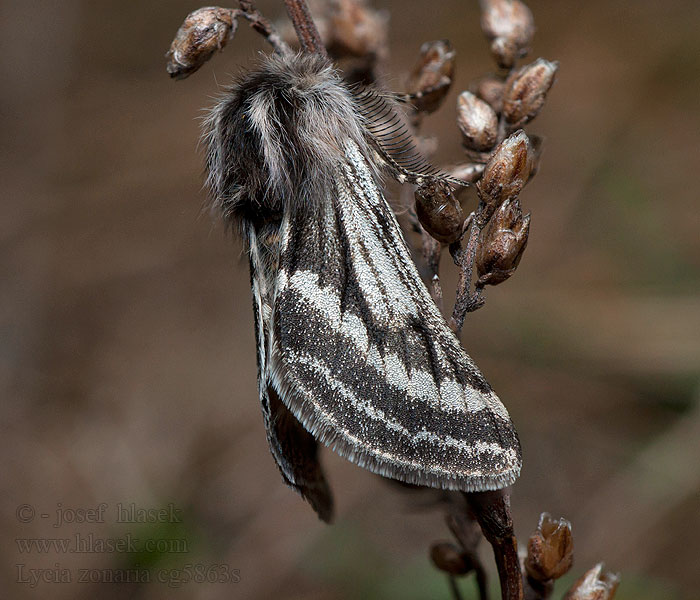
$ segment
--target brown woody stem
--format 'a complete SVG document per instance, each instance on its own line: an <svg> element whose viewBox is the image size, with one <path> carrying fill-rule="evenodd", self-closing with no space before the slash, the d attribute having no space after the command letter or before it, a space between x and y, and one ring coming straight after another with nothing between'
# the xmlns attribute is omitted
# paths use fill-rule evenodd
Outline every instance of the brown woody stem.
<svg viewBox="0 0 700 600"><path fill-rule="evenodd" d="M466 555L465 559L469 561L475 573L479 600L488 600L488 585L486 572L480 559L477 548L482 535L476 524L474 516L468 512L458 510L447 515L446 522L451 532Z"/></svg>
<svg viewBox="0 0 700 600"><path fill-rule="evenodd" d="M502 600L523 600L523 582L517 550L517 544L510 509L510 499L508 493L502 489L497 491L480 492L464 494L482 530L483 535L492 546L499 575Z"/></svg>
<svg viewBox="0 0 700 600"><path fill-rule="evenodd" d="M300 43L304 52L320 54L327 57L327 52L322 42L318 31L310 14L305 0L284 0L289 15L292 21Z"/></svg>
<svg viewBox="0 0 700 600"><path fill-rule="evenodd" d="M241 16L249 22L252 29L264 36L278 54L286 54L291 51L288 45L284 42L270 22L258 11L253 1L249 0L239 0L240 10L234 12L235 16Z"/></svg>

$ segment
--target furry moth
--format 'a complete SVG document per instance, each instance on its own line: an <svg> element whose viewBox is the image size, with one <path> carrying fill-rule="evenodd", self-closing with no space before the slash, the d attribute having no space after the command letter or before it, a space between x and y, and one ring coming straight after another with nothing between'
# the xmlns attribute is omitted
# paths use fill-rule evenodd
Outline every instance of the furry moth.
<svg viewBox="0 0 700 600"><path fill-rule="evenodd" d="M378 474L408 483L453 490L478 491L503 488L519 476L522 451L507 411L443 319L420 278L395 217L379 188L378 173L386 169L401 181L419 182L444 177L414 154L410 138L391 104L379 93L347 87L327 59L311 54L265 57L259 67L239 78L211 111L205 125L208 183L217 208L239 229L248 250L257 346L259 394L270 448L285 481L307 499L323 520L331 519L332 498L319 463L317 441L325 444L347 459Z"/></svg>

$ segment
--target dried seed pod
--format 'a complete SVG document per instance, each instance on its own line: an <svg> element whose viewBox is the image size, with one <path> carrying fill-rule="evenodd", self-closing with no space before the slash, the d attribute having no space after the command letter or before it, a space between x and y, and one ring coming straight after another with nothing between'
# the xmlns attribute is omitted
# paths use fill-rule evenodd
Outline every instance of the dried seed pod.
<svg viewBox="0 0 700 600"><path fill-rule="evenodd" d="M487 76L478 81L476 88L476 95L483 100L488 103L497 114L501 112L503 104L503 95L505 87L505 82L501 79L494 76Z"/></svg>
<svg viewBox="0 0 700 600"><path fill-rule="evenodd" d="M530 220L530 214L523 216L518 198L509 198L499 207L481 238L476 258L476 264L479 277L477 285L481 287L485 285L496 285L508 279L516 269L520 261L528 240Z"/></svg>
<svg viewBox="0 0 700 600"><path fill-rule="evenodd" d="M166 54L168 72L172 78L184 79L197 70L218 51L224 47L228 40L232 38L237 28L237 22L233 16L233 10L216 7L205 7L191 12L178 30L169 50Z"/></svg>
<svg viewBox="0 0 700 600"><path fill-rule="evenodd" d="M448 185L439 181L431 181L417 188L415 193L416 213L422 225L431 236L444 243L449 244L461 238L464 219L461 206Z"/></svg>
<svg viewBox="0 0 700 600"><path fill-rule="evenodd" d="M491 42L491 52L500 67L511 69L517 59L523 57L528 53L530 44L535 31L533 15L527 6L519 0L481 0L482 13L481 20L481 26L484 33Z"/></svg>
<svg viewBox="0 0 700 600"><path fill-rule="evenodd" d="M452 575L464 575L472 570L471 562L455 545L445 542L439 542L433 544L430 549L430 556L433 563L438 569Z"/></svg>
<svg viewBox="0 0 700 600"><path fill-rule="evenodd" d="M619 584L620 578L618 574L607 572L603 573L603 564L601 562L588 571L573 585L564 598L564 600L612 600Z"/></svg>
<svg viewBox="0 0 700 600"><path fill-rule="evenodd" d="M503 115L507 122L514 127L519 127L535 118L544 104L547 93L553 84L558 67L558 62L552 62L539 58L534 62L525 66L508 78L503 98Z"/></svg>
<svg viewBox="0 0 700 600"><path fill-rule="evenodd" d="M447 168L446 171L452 178L460 180L467 184L473 183L482 175L484 168L484 164L472 163L467 163ZM459 188L454 192L457 194L464 188Z"/></svg>
<svg viewBox="0 0 700 600"><path fill-rule="evenodd" d="M457 103L457 123L462 133L465 146L471 149L483 152L491 149L496 144L498 133L498 118L491 106L468 91L460 93Z"/></svg>
<svg viewBox="0 0 700 600"><path fill-rule="evenodd" d="M504 200L518 195L528 180L532 169L532 159L528 136L520 129L501 142L486 165L482 179L477 184L477 191L481 200L486 205L482 213L482 222L485 223Z"/></svg>
<svg viewBox="0 0 700 600"><path fill-rule="evenodd" d="M569 571L573 563L573 541L570 522L564 519L553 520L549 514L542 512L537 530L529 539L527 557L525 561L525 568L528 575L538 581L542 582L559 578Z"/></svg>
<svg viewBox="0 0 700 600"><path fill-rule="evenodd" d="M438 109L451 87L454 73L455 51L448 40L439 40L425 43L421 46L420 53L421 57L410 76L407 87L407 92L413 96L413 104L418 112L431 113Z"/></svg>
<svg viewBox="0 0 700 600"><path fill-rule="evenodd" d="M329 52L336 57L358 57L375 56L383 54L387 41L387 27L388 19L385 13L379 12L370 8L365 0L333 0L327 5L326 16L329 30L328 35Z"/></svg>

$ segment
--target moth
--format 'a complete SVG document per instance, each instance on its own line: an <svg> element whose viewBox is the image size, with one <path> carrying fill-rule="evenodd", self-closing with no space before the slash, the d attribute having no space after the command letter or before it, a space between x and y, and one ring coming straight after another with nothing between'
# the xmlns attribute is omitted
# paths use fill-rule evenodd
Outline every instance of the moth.
<svg viewBox="0 0 700 600"><path fill-rule="evenodd" d="M204 134L208 183L215 205L242 236L249 258L257 350L259 395L270 449L285 481L310 503L322 520L330 520L333 500L317 454L319 442L356 464L382 476L413 484L451 490L476 491L499 489L514 483L521 469L521 448L509 414L443 319L419 275L394 214L381 191L381 175L388 172L400 181L419 183L446 177L417 155L410 136L390 99L373 89L357 89L345 84L330 62L317 54L266 56L258 67L237 79L207 116Z"/></svg>

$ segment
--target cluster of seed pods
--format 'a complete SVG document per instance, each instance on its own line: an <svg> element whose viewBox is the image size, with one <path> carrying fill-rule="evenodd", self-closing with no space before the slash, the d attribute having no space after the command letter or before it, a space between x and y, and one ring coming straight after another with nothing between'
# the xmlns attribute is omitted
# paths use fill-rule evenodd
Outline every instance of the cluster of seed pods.
<svg viewBox="0 0 700 600"><path fill-rule="evenodd" d="M477 273L475 284L477 289L504 282L517 268L528 241L530 214L523 214L519 196L525 185L537 171L541 149L541 138L525 134L523 128L539 114L554 80L559 64L540 58L519 68L516 62L527 55L534 31L533 15L520 0L483 0L482 5L482 28L491 45L491 50L499 70L479 80L457 97L457 120L467 161L449 170L452 177L475 185L479 203L476 211L465 218L459 198L447 187L431 183L418 188L415 195L416 213L424 230L441 243L457 245L465 235L470 225L478 230L477 246L472 259ZM427 114L436 110L448 92L454 70L455 51L443 40L423 44L420 60L409 81L409 91L417 114Z"/></svg>

